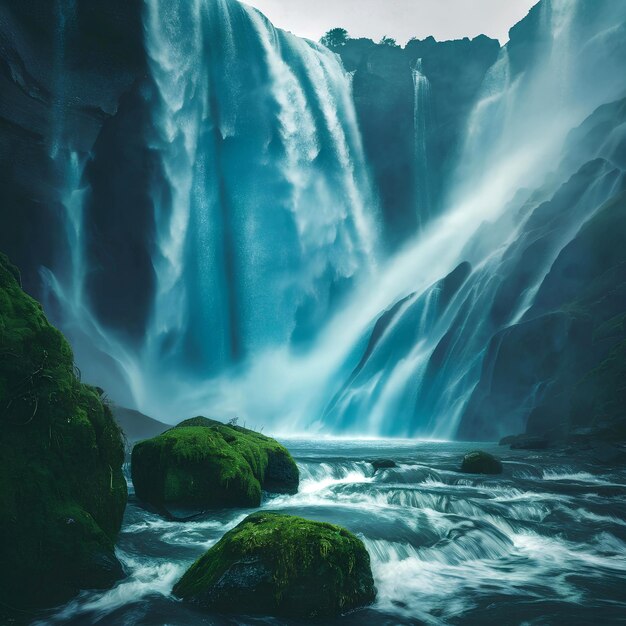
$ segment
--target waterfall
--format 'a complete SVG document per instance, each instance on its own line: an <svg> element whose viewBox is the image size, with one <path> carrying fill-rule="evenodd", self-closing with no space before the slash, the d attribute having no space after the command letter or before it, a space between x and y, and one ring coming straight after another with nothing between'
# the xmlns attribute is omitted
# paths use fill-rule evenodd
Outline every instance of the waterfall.
<svg viewBox="0 0 626 626"><path fill-rule="evenodd" d="M150 77L158 98L151 104L149 148L157 155L162 176L151 191L155 229L152 262L157 283L139 347L128 344L118 329L110 328L92 310L82 282L67 278L90 275L84 259L75 253L66 260L71 269L43 273L62 310L63 327L78 346L77 354L102 353L94 361L113 361L130 388L131 403L156 416L171 420L180 414L179 399L190 383L195 391L214 388L211 382L268 350L309 344L349 292L375 270L377 262L378 213L366 166L352 98L350 78L335 55L323 47L276 29L258 11L234 0L146 1L144 22ZM73 251L77 216L81 209L67 209L68 243ZM68 197L79 197L80 182L68 180ZM102 381L102 372L87 364L87 376ZM211 412L211 404L201 401L197 411Z"/></svg>
<svg viewBox="0 0 626 626"><path fill-rule="evenodd" d="M349 77L330 50L274 28L259 12L234 0L150 1L145 3L145 30L151 82L158 96L149 112L152 134L146 141L159 162L162 178L151 190L155 229L151 260L157 281L142 336L136 346L93 314L83 286L90 272L81 253L81 185L78 173L66 197L68 245L78 250L68 262L73 270L46 273L47 281L62 310L61 319L89 379L129 387L128 402L146 413L171 422L185 415L239 416L249 424L279 432L326 432L453 438L479 379L488 346L498 332L523 319L552 263L586 220L624 184L608 160L595 162L584 175L574 176L581 165L603 156L610 146L582 146L573 160L562 152L567 135L601 104L621 95L615 68L596 69L621 62L606 54L620 37L610 10L599 11L592 24L580 24L581 1L544 0L532 39L542 46L539 52L512 43L503 48L470 112L454 176L441 213L424 223L413 241L386 259L377 251L378 212L358 129ZM419 60L413 69L417 213L428 218L429 188L430 87ZM539 239L537 225L552 210L556 217Z"/></svg>
<svg viewBox="0 0 626 626"><path fill-rule="evenodd" d="M54 34L54 45L55 49L53 69L54 73L54 90L52 106L52 132L50 150L50 156L54 161L59 158L62 145L64 141L65 125L65 109L67 105L65 61L65 49L68 30L71 25L71 20L76 10L76 0L55 0L55 11L58 22Z"/></svg>
<svg viewBox="0 0 626 626"><path fill-rule="evenodd" d="M422 72L422 59L418 58L412 71L414 90L414 132L416 207L418 224L428 221L430 214L429 170L428 163L428 135L431 119L431 107L430 84L429 80Z"/></svg>
<svg viewBox="0 0 626 626"><path fill-rule="evenodd" d="M453 438L479 379L489 342L499 331L522 320L542 282L561 250L573 239L581 226L626 184L623 175L609 162L595 161L611 146L576 145L576 159L562 152L568 133L603 103L619 97L624 88L606 80L619 65L606 52L620 37L612 7L606 6L580 41L581 26L577 19L582 4L553 0L538 7L542 12L537 40L544 46L535 58L520 58L519 49L504 47L488 75L470 116L453 185L443 215L425 227L412 244L385 265L367 293L355 300L352 320L353 342L337 360L336 384L328 377L332 400L325 406L323 423L335 431L389 435ZM469 260L471 266L444 303L440 297ZM418 64L413 72L414 86L424 96L428 89ZM597 64L602 59L616 67L595 74L590 70L593 58ZM366 309L377 300L378 312L368 323ZM587 170L575 172L588 159ZM523 420L512 428L524 429ZM377 299L385 291L386 303ZM534 399L529 397L525 416ZM536 230L546 221L545 231Z"/></svg>
<svg viewBox="0 0 626 626"><path fill-rule="evenodd" d="M191 2L149 2L146 6L147 45L152 73L163 103L155 115L155 126L163 137L159 152L172 194L168 204L156 207L158 234L156 262L158 285L143 358L147 368L159 370L150 374L151 382L163 374L163 359L178 371L187 370L200 377L216 374L263 349L314 333L318 320L332 310L332 292L366 271L375 258L375 215L350 93L350 83L337 59L325 49L275 29L258 11L230 0Z"/></svg>

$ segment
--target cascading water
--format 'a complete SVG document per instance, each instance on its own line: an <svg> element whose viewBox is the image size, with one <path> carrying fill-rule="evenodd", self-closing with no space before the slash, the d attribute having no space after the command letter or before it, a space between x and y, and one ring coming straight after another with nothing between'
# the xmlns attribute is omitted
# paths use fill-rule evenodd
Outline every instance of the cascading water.
<svg viewBox="0 0 626 626"><path fill-rule="evenodd" d="M370 193L349 93L349 84L338 62L327 50L276 30L262 15L242 4L222 0L218 2L174 3L147 3L147 41L152 71L163 102L154 119L163 141L159 149L172 197L156 208L158 230L156 264L158 283L152 319L148 327L144 362L149 369L164 358L179 370L189 370L206 377L267 346L289 343L292 337L306 335L332 306L330 292L341 282L367 270L376 242ZM158 378L162 365L149 378Z"/></svg>
<svg viewBox="0 0 626 626"><path fill-rule="evenodd" d="M414 90L414 125L415 167L416 208L419 224L428 221L430 214L430 203L428 153L428 136L431 120L431 104L430 83L428 79L422 72L422 58L416 60L416 64L412 71Z"/></svg>
<svg viewBox="0 0 626 626"><path fill-rule="evenodd" d="M258 11L232 0L145 3L146 46L151 76L159 97L151 112L154 137L149 141L159 157L165 185L159 181L152 193L156 234L152 256L157 284L140 348L128 346L116 330L108 329L92 311L77 277L85 274L84 260L75 254L69 259L70 271L45 274L63 310L64 328L81 345L87 339L118 364L131 388L134 402L147 412L170 419L181 410L169 401L180 396L191 381L203 383L266 349L311 341L321 323L336 307L351 284L367 276L376 263L377 213L357 127L348 77L337 58L325 48L275 29ZM67 209L69 244L74 236L76 208Z"/></svg>
<svg viewBox="0 0 626 626"><path fill-rule="evenodd" d="M505 475L495 477L459 475L458 458L467 449L464 444L405 441L290 440L288 444L300 467L300 488L296 495L267 496L261 508L337 524L359 534L369 552L377 593L375 605L353 613L323 620L327 626L361 626L433 624L536 623L596 623L600 614L604 623L620 623L624 608L623 586L626 579L626 565L623 560L626 495L624 468L596 466L579 454L573 464L548 451L541 455L489 446L489 450L504 456ZM142 509L132 496L116 550L129 575L112 590L88 590L66 605L40 615L36 626L51 625L168 623L191 626L208 620L216 626L264 624L269 618L199 613L195 606L171 597L171 588L192 562L247 516L248 511L235 509L212 511L209 515L183 523L169 520ZM375 471L367 458L396 458L397 467ZM271 618L274 623L292 626L302 622Z"/></svg>
<svg viewBox="0 0 626 626"><path fill-rule="evenodd" d="M67 190L62 197L69 254L67 266L44 274L81 364L103 363L90 377L107 388L107 372L117 365L141 410L169 421L199 413L224 418L237 416L251 428L308 434L285 442L299 465L301 482L296 495L264 494L261 508L341 525L360 536L369 552L378 597L373 605L324 623L344 626L510 623L619 623L624 614L626 474L603 444L570 454L560 448L536 453L481 443L481 448L502 458L504 471L498 476L460 474L459 461L468 450L467 444L378 438L381 434L454 438L496 350L500 333L527 323L563 248L619 193L626 199L626 125L591 112L599 105L626 94L617 80L625 57L626 10L610 0L594 2L593 20L582 14L586 0L543 0L530 41L540 43L540 52L514 42L502 50L469 117L453 188L447 190L447 209L426 223L411 243L388 259L376 253L376 216L346 75L329 51L276 30L259 13L232 0L148 0L145 19L151 76L159 99L151 101L149 150L157 156L163 178L152 190L155 229L151 259L157 279L144 334L137 343L100 320L89 299L87 183L83 156L70 148L56 152L55 163L66 172ZM250 512L242 509L216 509L182 524L144 509L135 497L127 463L130 497L115 551L127 574L111 590L84 590L64 606L31 614L35 624L158 623L231 625L276 622L275 617L219 616L173 597L172 587L186 569ZM414 72L417 175L428 178L428 87L418 65ZM540 389L534 387L521 404L505 412L509 427L520 431ZM312 439L314 430L376 438Z"/></svg>
<svg viewBox="0 0 626 626"><path fill-rule="evenodd" d="M582 22L583 2L543 1L533 38L542 44L538 52L511 43L502 50L469 117L456 173L441 216L427 223L411 244L387 260L376 253L377 214L357 128L349 80L337 58L326 49L273 28L260 13L233 0L146 3L145 23L151 75L160 97L150 113L156 136L151 144L161 164L166 184L153 190L156 231L152 261L158 281L140 347L132 346L96 319L82 293L56 274L49 279L64 310L64 327L74 339L80 333L120 366L138 409L166 420L201 413L222 417L240 416L251 425L300 433L318 428L340 433L453 437L479 378L485 352L495 333L523 318L554 259L596 209L623 185L622 173L607 163L567 182L585 162L602 156L606 146L587 146L559 164L565 135L601 104L619 96L623 88L613 80L620 57L607 60L607 51L617 46L619 10L605 2L589 24ZM420 193L428 199L429 85L418 64L414 70L416 176L424 178ZM533 227L561 201L571 204L524 272L519 269L534 241ZM90 377L102 381L101 370ZM69 275L85 276L84 268ZM558 165L555 176L544 179Z"/></svg>
<svg viewBox="0 0 626 626"><path fill-rule="evenodd" d="M560 154L567 134L599 105L623 94L624 86L605 81L615 68L593 75L591 65L603 57L619 33L613 8L605 5L591 28L580 41L582 4L558 1L542 3L537 38L544 46L537 58L520 59L518 49L505 47L486 78L482 94L469 118L467 133L453 187L448 192L449 209L442 218L427 227L417 240L382 270L377 286L385 285L389 299L379 310L389 309L378 320L362 327L363 335L339 367L337 390L324 412L324 422L337 432L453 438L481 373L484 355L492 337L501 329L522 319L553 262L582 226L608 200L625 188L624 172L613 162L595 161L614 150L615 139L601 146L576 146L577 158ZM523 431L534 400L529 395L527 404L502 427L503 433ZM556 175L546 177L564 157ZM371 292L380 293L376 286L363 298L372 299ZM437 302L447 290L451 291L445 301ZM414 73L416 89L422 80ZM586 169L575 171L588 160ZM528 190L514 194L522 186Z"/></svg>

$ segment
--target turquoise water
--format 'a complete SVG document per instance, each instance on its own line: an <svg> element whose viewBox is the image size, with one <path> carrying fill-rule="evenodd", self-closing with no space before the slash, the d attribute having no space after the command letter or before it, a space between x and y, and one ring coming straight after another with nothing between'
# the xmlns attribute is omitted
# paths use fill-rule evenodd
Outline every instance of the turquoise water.
<svg viewBox="0 0 626 626"><path fill-rule="evenodd" d="M473 447L467 444L386 440L291 440L286 442L301 467L301 484L297 495L266 497L262 507L341 524L362 537L370 554L378 595L374 606L332 621L324 620L324 625L495 624L623 624L626 606L626 470L602 465L590 453L579 453L576 460L556 451L538 452L512 451L489 443L480 447L500 455L504 462L504 475L493 477L464 475L457 471L461 457ZM171 587L192 562L251 511L218 510L189 523L169 522L139 507L132 492L117 550L129 576L110 591L85 592L67 605L38 617L37 624L105 625L109 626L297 624L301 622L262 618L217 616L192 608L170 596ZM368 459L391 458L399 467L374 473Z"/></svg>

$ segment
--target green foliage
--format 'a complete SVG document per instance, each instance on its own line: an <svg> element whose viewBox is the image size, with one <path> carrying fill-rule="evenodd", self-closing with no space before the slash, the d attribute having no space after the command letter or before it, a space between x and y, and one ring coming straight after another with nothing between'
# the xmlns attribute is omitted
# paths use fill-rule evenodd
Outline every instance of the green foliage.
<svg viewBox="0 0 626 626"><path fill-rule="evenodd" d="M329 48L337 48L345 45L349 39L349 35L347 30L343 28L333 28L325 33L320 40L321 44Z"/></svg>
<svg viewBox="0 0 626 626"><path fill-rule="evenodd" d="M384 45L392 47L400 47L397 43L396 39L389 37L385 35L386 36L383 36L379 42L380 45Z"/></svg>
<svg viewBox="0 0 626 626"><path fill-rule="evenodd" d="M132 478L138 498L159 508L169 504L206 508L221 506L245 507L260 505L262 489L288 493L297 491L299 476L297 467L288 451L276 441L259 433L234 425L228 425L201 416L185 421L159 436L136 444L132 453Z"/></svg>
<svg viewBox="0 0 626 626"><path fill-rule="evenodd" d="M362 542L346 530L338 526L272 512L260 512L250 516L226 535L191 567L174 587L174 595L221 611L307 617L336 615L370 603L374 600L375 592L368 554ZM244 585L240 565L248 563Z"/></svg>
<svg viewBox="0 0 626 626"><path fill-rule="evenodd" d="M0 577L0 603L14 607L46 605L67 599L85 584L110 582L120 571L113 552L113 543L120 526L127 496L126 483L121 470L124 454L122 435L111 414L95 389L80 383L75 373L71 348L62 335L48 323L40 305L22 291L18 283L19 272L0 254L0 559L3 568Z"/></svg>

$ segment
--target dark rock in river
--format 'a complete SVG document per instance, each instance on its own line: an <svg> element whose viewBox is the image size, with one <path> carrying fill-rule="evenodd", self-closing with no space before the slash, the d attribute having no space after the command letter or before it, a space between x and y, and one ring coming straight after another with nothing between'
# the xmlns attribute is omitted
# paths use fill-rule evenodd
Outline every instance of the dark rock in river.
<svg viewBox="0 0 626 626"><path fill-rule="evenodd" d="M381 469L387 469L396 468L397 464L393 460L387 459L377 459L369 462L374 467L375 472Z"/></svg>
<svg viewBox="0 0 626 626"><path fill-rule="evenodd" d="M508 436L500 440L499 445L510 445L510 449L529 450L541 450L549 448L551 445L550 439L540 436L531 436L523 434Z"/></svg>
<svg viewBox="0 0 626 626"><path fill-rule="evenodd" d="M299 482L299 471L289 452L275 440L253 431L234 425L227 425L201 416L186 421L156 437L136 444L132 452L132 478L138 498L160 509L170 506L198 508L259 506L262 490L278 493L296 493Z"/></svg>
<svg viewBox="0 0 626 626"><path fill-rule="evenodd" d="M472 451L464 456L461 467L461 471L465 473L482 474L501 474L504 469L500 460L494 456L483 451Z"/></svg>
<svg viewBox="0 0 626 626"><path fill-rule="evenodd" d="M17 273L4 256L0 255L0 561L0 604L16 608L54 605L68 599L80 589L109 587L124 574L115 556L114 543L121 524L127 496L126 482L121 469L124 457L122 434L96 388L82 384L76 375L71 348L61 333L49 324L39 304L24 293L16 280Z"/></svg>
<svg viewBox="0 0 626 626"><path fill-rule="evenodd" d="M348 531L338 526L271 512L252 514L227 534L191 567L174 587L173 593L179 597L209 609L232 614L254 614L308 618L335 616L372 603L376 594L368 554L362 542Z"/></svg>

